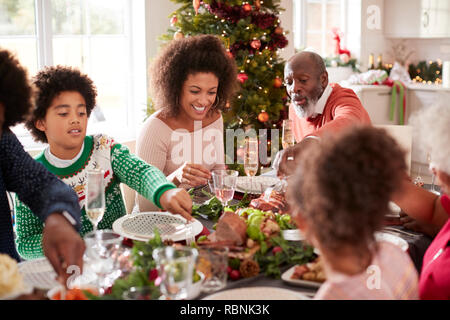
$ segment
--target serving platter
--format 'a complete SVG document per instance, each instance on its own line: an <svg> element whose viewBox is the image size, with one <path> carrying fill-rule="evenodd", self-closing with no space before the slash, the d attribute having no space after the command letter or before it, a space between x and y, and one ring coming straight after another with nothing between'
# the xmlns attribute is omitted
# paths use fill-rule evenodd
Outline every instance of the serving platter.
<svg viewBox="0 0 450 320"><path fill-rule="evenodd" d="M321 282L311 281L299 279L293 279L291 278L294 273L295 269L296 266L293 266L282 274L281 279L286 282L290 284L303 287L319 289L322 284Z"/></svg>

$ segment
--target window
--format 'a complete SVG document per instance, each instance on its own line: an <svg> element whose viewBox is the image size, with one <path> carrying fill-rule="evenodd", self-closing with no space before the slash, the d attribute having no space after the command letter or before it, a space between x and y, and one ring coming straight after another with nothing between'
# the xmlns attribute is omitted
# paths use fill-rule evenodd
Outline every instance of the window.
<svg viewBox="0 0 450 320"><path fill-rule="evenodd" d="M344 33L346 32L346 13L347 0L294 0L294 45L296 49L311 48L324 57L333 55L334 51L334 46L332 34L332 29L337 28Z"/></svg>
<svg viewBox="0 0 450 320"><path fill-rule="evenodd" d="M69 65L78 68L89 75L98 88L97 107L91 116L88 132L104 132L116 137L120 128L132 137L136 134L138 119L143 119L142 113L147 103L145 41L145 19L144 0L94 0L0 0L0 46L14 51L22 64L28 68L30 76L35 75L38 70L47 65ZM27 134L26 130L19 127L14 130L20 138Z"/></svg>

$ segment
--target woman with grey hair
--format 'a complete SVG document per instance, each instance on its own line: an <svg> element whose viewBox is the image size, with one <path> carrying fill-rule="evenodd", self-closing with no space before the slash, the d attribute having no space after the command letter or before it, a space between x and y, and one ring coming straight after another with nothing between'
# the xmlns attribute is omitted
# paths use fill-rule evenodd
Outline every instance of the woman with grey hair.
<svg viewBox="0 0 450 320"><path fill-rule="evenodd" d="M437 195L413 184L409 179L405 179L401 189L395 193L393 200L401 209L411 217L419 221L432 224L440 228L438 233L424 255L419 285L420 299L450 299L450 222L449 218L450 212L450 145L447 141L450 137L450 106L436 105L425 109L413 115L410 121L413 126L423 152L428 153L431 159L430 168L436 176L437 182L441 187L442 195Z"/></svg>

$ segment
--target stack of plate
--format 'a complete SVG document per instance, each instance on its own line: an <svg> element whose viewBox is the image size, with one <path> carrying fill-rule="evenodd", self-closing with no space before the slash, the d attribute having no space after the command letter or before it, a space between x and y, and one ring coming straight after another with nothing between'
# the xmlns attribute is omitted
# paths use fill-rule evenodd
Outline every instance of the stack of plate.
<svg viewBox="0 0 450 320"><path fill-rule="evenodd" d="M275 177L265 176L257 176L253 177L243 176L238 176L236 186L236 191L243 193L256 194L262 194L266 188L273 186L281 180Z"/></svg>

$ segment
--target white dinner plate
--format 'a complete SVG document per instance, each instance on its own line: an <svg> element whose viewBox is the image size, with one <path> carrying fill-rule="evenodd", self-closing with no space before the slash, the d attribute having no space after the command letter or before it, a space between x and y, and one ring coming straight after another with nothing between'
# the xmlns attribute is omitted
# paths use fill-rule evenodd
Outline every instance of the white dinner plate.
<svg viewBox="0 0 450 320"><path fill-rule="evenodd" d="M305 240L305 237L303 233L298 229L289 229L285 230L282 230L282 235L285 240L292 241L301 241Z"/></svg>
<svg viewBox="0 0 450 320"><path fill-rule="evenodd" d="M388 214L386 214L386 217L396 218L400 217L401 208L393 202L391 200L389 203L389 207L391 212Z"/></svg>
<svg viewBox="0 0 450 320"><path fill-rule="evenodd" d="M280 179L275 177L265 176L256 176L252 177L244 176L238 176L236 184L236 191L244 193L246 192L250 194L262 194L266 188L274 185L280 181Z"/></svg>
<svg viewBox="0 0 450 320"><path fill-rule="evenodd" d="M132 240L147 241L154 237L154 229L157 228L163 240L181 241L186 239L186 232L185 225L187 221L184 217L166 212L140 212L142 213L129 214L117 219L113 224L113 230L117 233ZM192 233L194 237L203 231L203 225L198 220L194 219L192 226Z"/></svg>
<svg viewBox="0 0 450 320"><path fill-rule="evenodd" d="M311 300L306 295L295 291L281 288L271 287L250 287L246 288L242 288L226 290L207 296L202 300Z"/></svg>
<svg viewBox="0 0 450 320"><path fill-rule="evenodd" d="M395 235L390 233L380 232L376 232L375 235L375 239L378 241L384 241L389 242L395 245L400 247L402 250L406 252L408 250L409 246L407 241Z"/></svg>
<svg viewBox="0 0 450 320"><path fill-rule="evenodd" d="M303 287L314 288L318 289L322 284L321 282L310 281L306 280L296 279L292 279L291 277L293 274L296 266L293 266L282 274L281 279L286 282L294 285Z"/></svg>

